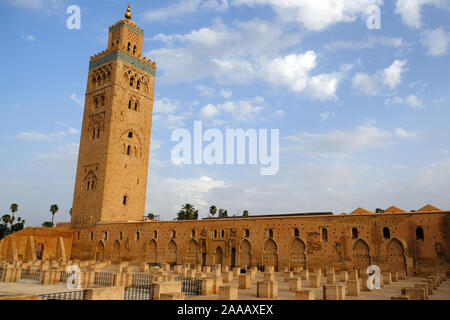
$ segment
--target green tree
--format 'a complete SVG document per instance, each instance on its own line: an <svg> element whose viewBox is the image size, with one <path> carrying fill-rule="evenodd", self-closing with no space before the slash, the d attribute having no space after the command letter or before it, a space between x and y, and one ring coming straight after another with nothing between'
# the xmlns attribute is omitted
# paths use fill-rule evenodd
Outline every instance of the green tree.
<svg viewBox="0 0 450 320"><path fill-rule="evenodd" d="M11 216L8 214L6 214L2 216L2 220L5 226L8 227L6 226L10 223L11 219Z"/></svg>
<svg viewBox="0 0 450 320"><path fill-rule="evenodd" d="M10 210L12 213L12 217L14 217L15 212L17 212L19 207L18 204L15 203L11 204L10 209Z"/></svg>
<svg viewBox="0 0 450 320"><path fill-rule="evenodd" d="M146 215L147 219L151 220L155 220L153 219L155 218L153 213L148 213L147 217Z"/></svg>
<svg viewBox="0 0 450 320"><path fill-rule="evenodd" d="M177 216L177 220L197 220L198 218L198 210L196 210L192 204L188 203L184 204L186 205L183 205L182 209L178 211Z"/></svg>
<svg viewBox="0 0 450 320"><path fill-rule="evenodd" d="M215 205L214 205L212 205L209 209L210 214L214 217L215 213L216 215L217 209Z"/></svg>
<svg viewBox="0 0 450 320"><path fill-rule="evenodd" d="M384 213L384 210L380 208L376 208L375 211L377 213Z"/></svg>
<svg viewBox="0 0 450 320"><path fill-rule="evenodd" d="M51 221L53 225L54 217L54 216L59 209L58 205L57 204L53 204L52 206L51 204L50 211L52 214L52 221Z"/></svg>
<svg viewBox="0 0 450 320"><path fill-rule="evenodd" d="M47 228L52 228L54 225L54 223L50 221L44 221L46 222L42 223L42 227Z"/></svg>
<svg viewBox="0 0 450 320"><path fill-rule="evenodd" d="M243 213L243 217L248 217L249 213L248 210L244 210Z"/></svg>
<svg viewBox="0 0 450 320"><path fill-rule="evenodd" d="M219 218L224 218L228 217L227 210L221 209L219 209Z"/></svg>

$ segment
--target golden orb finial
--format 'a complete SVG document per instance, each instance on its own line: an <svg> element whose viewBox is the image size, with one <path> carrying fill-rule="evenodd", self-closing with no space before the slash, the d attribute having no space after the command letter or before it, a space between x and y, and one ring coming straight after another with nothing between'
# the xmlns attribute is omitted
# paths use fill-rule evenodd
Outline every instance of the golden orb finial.
<svg viewBox="0 0 450 320"><path fill-rule="evenodd" d="M127 12L125 13L125 17L126 19L130 19L131 20L132 15L130 11L131 11L130 8L130 4L128 4Z"/></svg>

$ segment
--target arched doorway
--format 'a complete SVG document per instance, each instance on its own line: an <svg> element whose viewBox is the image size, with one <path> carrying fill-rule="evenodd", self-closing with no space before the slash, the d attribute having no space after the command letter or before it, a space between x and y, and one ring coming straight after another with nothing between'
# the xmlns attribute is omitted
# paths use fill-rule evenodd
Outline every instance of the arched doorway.
<svg viewBox="0 0 450 320"><path fill-rule="evenodd" d="M187 253L186 263L193 264L198 264L198 259L199 247L197 243L194 239L191 239L188 244L188 248Z"/></svg>
<svg viewBox="0 0 450 320"><path fill-rule="evenodd" d="M355 270L362 269L362 270L366 270L368 266L370 266L371 265L370 260L369 247L365 241L361 239L360 239L355 242L355 243L353 247L353 266Z"/></svg>
<svg viewBox="0 0 450 320"><path fill-rule="evenodd" d="M104 260L104 245L102 241L101 241L97 244L96 253L96 261L99 262L103 262Z"/></svg>
<svg viewBox="0 0 450 320"><path fill-rule="evenodd" d="M292 243L291 247L290 262L291 267L301 267L306 268L306 260L305 249L306 247L303 241L298 238L296 238Z"/></svg>
<svg viewBox="0 0 450 320"><path fill-rule="evenodd" d="M401 242L398 240L394 238L388 242L386 250L386 266L387 270L392 271L401 271L406 270L406 265L404 252L404 248Z"/></svg>
<svg viewBox="0 0 450 320"><path fill-rule="evenodd" d="M113 245L112 254L111 259L112 263L116 264L120 262L120 242L117 240L116 240Z"/></svg>
<svg viewBox="0 0 450 320"><path fill-rule="evenodd" d="M263 266L273 266L276 271L278 266L278 265L277 244L272 239L268 239L270 240L267 240L264 246L262 262Z"/></svg>
<svg viewBox="0 0 450 320"><path fill-rule="evenodd" d="M215 264L219 264L222 265L222 259L223 255L221 247L217 247L215 257Z"/></svg>
<svg viewBox="0 0 450 320"><path fill-rule="evenodd" d="M240 266L245 266L250 267L251 265L251 246L248 240L245 239L241 242L240 247L240 253L239 260Z"/></svg>
<svg viewBox="0 0 450 320"><path fill-rule="evenodd" d="M166 253L166 263L171 264L177 264L177 246L174 240L172 240L168 243Z"/></svg>
<svg viewBox="0 0 450 320"><path fill-rule="evenodd" d="M147 263L156 264L157 262L157 245L155 240L153 239L148 243L147 250Z"/></svg>
<svg viewBox="0 0 450 320"><path fill-rule="evenodd" d="M38 243L35 248L36 252L36 256L37 260L42 260L44 251L44 245L42 243Z"/></svg>
<svg viewBox="0 0 450 320"><path fill-rule="evenodd" d="M231 250L231 268L234 268L236 265L236 248L233 247Z"/></svg>

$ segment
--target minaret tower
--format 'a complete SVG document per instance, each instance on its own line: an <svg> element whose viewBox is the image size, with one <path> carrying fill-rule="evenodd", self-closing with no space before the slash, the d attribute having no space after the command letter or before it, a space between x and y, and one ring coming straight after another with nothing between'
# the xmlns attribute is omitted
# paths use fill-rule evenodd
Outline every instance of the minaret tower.
<svg viewBox="0 0 450 320"><path fill-rule="evenodd" d="M124 18L109 28L108 46L106 50L91 57L90 61L79 152L73 203L71 226L91 225L98 222L110 222L143 220L144 216L149 155L156 63L142 57L144 31L131 20L130 4Z"/></svg>

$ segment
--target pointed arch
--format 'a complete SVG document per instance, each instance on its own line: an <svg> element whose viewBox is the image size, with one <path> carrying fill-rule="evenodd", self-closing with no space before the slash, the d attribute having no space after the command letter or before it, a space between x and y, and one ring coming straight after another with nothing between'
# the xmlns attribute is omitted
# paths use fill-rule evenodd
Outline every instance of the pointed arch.
<svg viewBox="0 0 450 320"><path fill-rule="evenodd" d="M117 240L116 240L113 245L112 249L111 262L114 264L116 264L120 262L120 242Z"/></svg>
<svg viewBox="0 0 450 320"><path fill-rule="evenodd" d="M368 244L363 240L362 239L358 239L354 244L353 249L353 268L357 270L360 269L366 270L368 266L372 265L371 264L370 252Z"/></svg>
<svg viewBox="0 0 450 320"><path fill-rule="evenodd" d="M177 262L177 245L176 243L172 238L167 245L166 252L166 263L171 264L176 264Z"/></svg>
<svg viewBox="0 0 450 320"><path fill-rule="evenodd" d="M193 264L198 264L199 262L198 256L199 252L199 246L196 240L192 239L191 239L188 244L187 255L186 259L186 263Z"/></svg>
<svg viewBox="0 0 450 320"><path fill-rule="evenodd" d="M157 244L155 240L153 239L151 240L150 240L147 246L147 263L156 264L157 262Z"/></svg>
<svg viewBox="0 0 450 320"><path fill-rule="evenodd" d="M216 249L215 256L215 264L219 264L222 265L223 252L222 251L221 247L217 247Z"/></svg>
<svg viewBox="0 0 450 320"><path fill-rule="evenodd" d="M401 242L397 238L393 238L387 243L386 248L386 259L385 261L386 265L386 269L390 271L401 271L406 270L406 266L405 249Z"/></svg>
<svg viewBox="0 0 450 320"><path fill-rule="evenodd" d="M245 239L241 242L239 250L240 248L239 262L241 266L245 266L250 267L251 265L251 246L250 242L246 239Z"/></svg>
<svg viewBox="0 0 450 320"><path fill-rule="evenodd" d="M105 247L103 241L99 241L96 248L96 261L99 262L103 262L104 260L104 253Z"/></svg>
<svg viewBox="0 0 450 320"><path fill-rule="evenodd" d="M306 256L305 251L306 247L304 242L301 239L298 238L294 239L291 245L290 262L291 267L301 267L306 268Z"/></svg>
<svg viewBox="0 0 450 320"><path fill-rule="evenodd" d="M262 262L263 266L273 266L275 270L277 270L278 264L278 255L277 250L278 252L278 247L276 243L273 239L268 239L265 243L264 245Z"/></svg>

